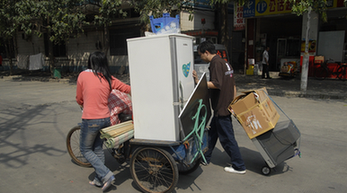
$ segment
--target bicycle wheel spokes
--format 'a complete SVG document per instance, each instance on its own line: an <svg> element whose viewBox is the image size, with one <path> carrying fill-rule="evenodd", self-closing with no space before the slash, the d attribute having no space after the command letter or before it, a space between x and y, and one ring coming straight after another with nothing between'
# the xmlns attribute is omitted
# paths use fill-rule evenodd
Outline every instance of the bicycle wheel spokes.
<svg viewBox="0 0 347 193"><path fill-rule="evenodd" d="M80 166L89 167L92 165L85 159L80 150L80 127L78 126L75 127L70 130L70 131L67 136L66 143L68 152L73 161Z"/></svg>
<svg viewBox="0 0 347 193"><path fill-rule="evenodd" d="M134 152L133 156L131 159L130 167L132 176L135 182L142 191L147 192L168 192L173 190L176 185L178 181L178 171L177 166L171 155L164 150L156 148L151 148L140 148Z"/></svg>
<svg viewBox="0 0 347 193"><path fill-rule="evenodd" d="M346 80L347 78L347 74L346 69L347 71L347 65L342 65L344 66L340 66L337 71L338 77L340 80Z"/></svg>
<svg viewBox="0 0 347 193"><path fill-rule="evenodd" d="M88 163L89 162L85 159L80 150L80 130L77 130L72 134L71 139L71 147L72 151L75 156L79 161L84 163Z"/></svg>

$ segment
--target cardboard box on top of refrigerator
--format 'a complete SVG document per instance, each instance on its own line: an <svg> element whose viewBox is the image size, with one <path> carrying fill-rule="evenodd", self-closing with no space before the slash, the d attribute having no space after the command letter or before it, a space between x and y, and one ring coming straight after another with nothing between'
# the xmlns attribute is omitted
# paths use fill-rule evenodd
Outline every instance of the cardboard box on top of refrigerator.
<svg viewBox="0 0 347 193"><path fill-rule="evenodd" d="M228 109L238 120L246 132L249 138L251 139L260 135L274 128L280 117L280 116L275 107L275 106L269 97L268 97L266 88L260 88L262 89L248 91L243 94L239 96L229 105Z"/></svg>

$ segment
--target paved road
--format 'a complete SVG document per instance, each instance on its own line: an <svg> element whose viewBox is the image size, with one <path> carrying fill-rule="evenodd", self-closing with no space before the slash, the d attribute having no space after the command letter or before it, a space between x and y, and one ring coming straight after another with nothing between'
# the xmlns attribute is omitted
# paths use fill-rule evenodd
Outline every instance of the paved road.
<svg viewBox="0 0 347 193"><path fill-rule="evenodd" d="M66 193L85 192L101 192L101 190L90 186L87 182L93 177L93 169L76 166L71 161L65 147L65 137L70 128L80 121L81 112L74 99L76 88L74 84L50 82L13 81L8 79L0 79L0 193L21 192L26 193L39 192ZM242 193L257 192L346 192L347 188L346 181L347 174L346 159L346 152L347 140L345 120L347 116L347 102L342 100L326 100L300 98L272 97L296 124L302 135L301 145L302 157L295 157L277 166L275 171L269 176L264 176L259 172L264 163L260 155L239 124L234 120L235 131L248 172L244 175L229 174L223 171L229 160L219 143L213 154L212 164L198 168L195 172L185 176L181 175L175 192L179 193L198 192L204 193L215 192L238 192ZM119 165L111 156L107 155L107 165L114 173L116 177L115 186L108 192L138 192L131 178L128 164ZM282 114L281 119L285 119Z"/></svg>

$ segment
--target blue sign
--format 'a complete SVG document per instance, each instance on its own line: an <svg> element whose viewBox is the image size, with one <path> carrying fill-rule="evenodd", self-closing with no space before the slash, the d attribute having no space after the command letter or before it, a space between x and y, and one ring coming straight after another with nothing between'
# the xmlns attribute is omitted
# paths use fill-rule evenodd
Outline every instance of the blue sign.
<svg viewBox="0 0 347 193"><path fill-rule="evenodd" d="M243 10L243 18L245 18L254 17L255 15L255 0L250 0L246 3L245 4Z"/></svg>
<svg viewBox="0 0 347 193"><path fill-rule="evenodd" d="M267 3L264 1L259 1L257 4L257 5L256 9L258 13L264 13L267 9Z"/></svg>
<svg viewBox="0 0 347 193"><path fill-rule="evenodd" d="M212 8L210 4L210 0L190 0L188 3L188 5L191 5L195 7L203 8L212 9Z"/></svg>

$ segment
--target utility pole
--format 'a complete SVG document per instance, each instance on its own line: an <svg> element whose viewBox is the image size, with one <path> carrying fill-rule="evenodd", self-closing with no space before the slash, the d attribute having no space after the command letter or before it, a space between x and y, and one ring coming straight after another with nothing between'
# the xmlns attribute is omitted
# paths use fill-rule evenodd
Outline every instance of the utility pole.
<svg viewBox="0 0 347 193"><path fill-rule="evenodd" d="M301 83L300 90L305 93L306 93L307 89L308 74L309 62L309 55L308 51L309 39L310 21L311 17L310 16L312 9L312 7L310 7L308 8L307 17L306 31L305 42L305 51L303 56L303 60L301 74Z"/></svg>

